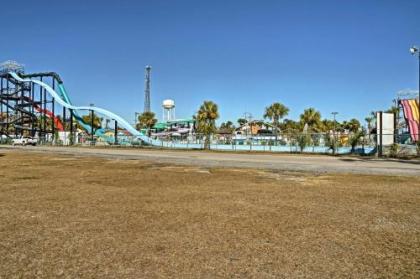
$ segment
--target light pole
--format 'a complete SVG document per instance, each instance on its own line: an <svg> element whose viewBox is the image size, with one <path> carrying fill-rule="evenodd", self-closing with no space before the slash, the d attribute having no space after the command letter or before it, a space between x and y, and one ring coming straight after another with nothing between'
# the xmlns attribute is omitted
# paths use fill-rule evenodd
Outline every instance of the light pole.
<svg viewBox="0 0 420 279"><path fill-rule="evenodd" d="M418 58L418 73L419 77L418 84L418 99L419 97L418 104L418 113L419 117L418 128L417 137L417 141L420 142L420 57L419 48L416 46L412 46L410 49L410 53Z"/></svg>

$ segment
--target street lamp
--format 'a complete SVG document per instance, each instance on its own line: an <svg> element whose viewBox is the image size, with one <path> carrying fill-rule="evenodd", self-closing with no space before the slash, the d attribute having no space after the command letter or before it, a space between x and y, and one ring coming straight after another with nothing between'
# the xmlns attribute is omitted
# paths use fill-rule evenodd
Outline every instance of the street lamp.
<svg viewBox="0 0 420 279"><path fill-rule="evenodd" d="M418 84L418 96L419 100L418 101L418 113L419 117L418 128L417 137L417 141L420 142L420 58L419 47L415 46L412 46L410 49L410 53L413 55L418 57L418 68L419 66L418 73L419 77Z"/></svg>

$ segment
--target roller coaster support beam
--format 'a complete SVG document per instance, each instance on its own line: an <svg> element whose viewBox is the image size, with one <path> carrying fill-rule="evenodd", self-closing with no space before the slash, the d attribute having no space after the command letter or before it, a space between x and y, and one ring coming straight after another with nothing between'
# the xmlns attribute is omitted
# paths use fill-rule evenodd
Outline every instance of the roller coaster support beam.
<svg viewBox="0 0 420 279"><path fill-rule="evenodd" d="M51 117L52 127L52 141L54 142L56 140L55 137L55 127L54 118L55 117ZM52 112L53 116L55 116L55 102L53 97L52 99ZM55 78L53 78L52 81L52 87L54 91L55 89Z"/></svg>
<svg viewBox="0 0 420 279"><path fill-rule="evenodd" d="M70 145L73 145L74 143L74 132L73 128L74 130L73 123L73 111L74 110L70 109L70 136L71 140L70 141Z"/></svg>
<svg viewBox="0 0 420 279"><path fill-rule="evenodd" d="M94 143L94 112L93 110L89 111L91 112L91 124L90 122L91 126L91 145L95 144Z"/></svg>

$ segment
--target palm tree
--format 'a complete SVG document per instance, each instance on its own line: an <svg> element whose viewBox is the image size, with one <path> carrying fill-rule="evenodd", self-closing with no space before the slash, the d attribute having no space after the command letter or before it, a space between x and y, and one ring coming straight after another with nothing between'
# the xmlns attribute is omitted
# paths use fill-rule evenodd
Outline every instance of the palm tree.
<svg viewBox="0 0 420 279"><path fill-rule="evenodd" d="M339 126L339 123L335 120L324 119L323 121L322 119L321 125L322 131L325 132L333 131L335 128Z"/></svg>
<svg viewBox="0 0 420 279"><path fill-rule="evenodd" d="M151 130L156 123L157 123L157 119L155 117L155 113L146 111L147 112L144 112L138 116L138 122L136 125L137 130L146 129L149 137L151 134Z"/></svg>
<svg viewBox="0 0 420 279"><path fill-rule="evenodd" d="M234 131L235 127L233 124L233 122L229 121L225 122L223 122L220 127L220 129L222 129L232 132Z"/></svg>
<svg viewBox="0 0 420 279"><path fill-rule="evenodd" d="M197 123L197 131L201 133L205 136L204 148L209 150L210 146L210 138L212 134L216 131L216 125L215 121L219 118L218 105L211 101L204 101L198 110L196 119Z"/></svg>
<svg viewBox="0 0 420 279"><path fill-rule="evenodd" d="M283 123L279 126L283 129L281 130L286 130L287 132L296 131L294 130L299 130L301 127L301 123L290 119L284 119Z"/></svg>
<svg viewBox="0 0 420 279"><path fill-rule="evenodd" d="M243 118L239 118L237 121L237 123L240 125L238 126L242 126L245 125L248 121L247 120Z"/></svg>
<svg viewBox="0 0 420 279"><path fill-rule="evenodd" d="M289 109L289 108L282 104L278 102L276 102L265 108L264 118L267 118L272 120L274 128L275 128L275 141L277 144L277 138L279 126L279 120L288 115Z"/></svg>
<svg viewBox="0 0 420 279"><path fill-rule="evenodd" d="M320 125L321 119L321 115L319 111L318 111L314 108L307 108L309 109L305 109L303 113L300 116L300 120L303 125L307 124L308 126L309 127L313 129L318 129Z"/></svg>
<svg viewBox="0 0 420 279"><path fill-rule="evenodd" d="M371 111L370 114L373 119L373 121L375 121L377 116L377 113L375 111Z"/></svg>
<svg viewBox="0 0 420 279"><path fill-rule="evenodd" d="M102 128L102 124L103 118L101 118L95 114L94 113L93 120L93 129L94 135L97 130ZM89 125L90 126L92 122L92 117L90 112L89 114L82 116L83 122ZM82 128L82 126L80 125L78 125L78 128ZM86 131L89 133L92 131Z"/></svg>
<svg viewBox="0 0 420 279"><path fill-rule="evenodd" d="M384 112L389 113L393 113L396 117L399 113L399 107L395 106L393 106Z"/></svg>
<svg viewBox="0 0 420 279"><path fill-rule="evenodd" d="M370 116L366 116L368 117L365 117L365 121L367 122L367 125L369 133L371 132L372 126L371 126L374 119L374 118Z"/></svg>
<svg viewBox="0 0 420 279"><path fill-rule="evenodd" d="M354 153L355 151L356 146L360 143L364 134L363 131L356 131L350 136L349 137L349 142L351 146L351 153Z"/></svg>
<svg viewBox="0 0 420 279"><path fill-rule="evenodd" d="M346 126L345 128L349 130L351 132L355 133L359 131L361 125L359 121L356 119L355 118L351 119L348 123L347 121Z"/></svg>

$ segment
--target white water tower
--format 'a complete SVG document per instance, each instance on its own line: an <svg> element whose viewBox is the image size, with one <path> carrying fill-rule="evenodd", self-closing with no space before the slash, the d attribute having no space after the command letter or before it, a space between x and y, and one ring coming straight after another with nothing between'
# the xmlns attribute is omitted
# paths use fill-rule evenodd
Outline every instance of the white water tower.
<svg viewBox="0 0 420 279"><path fill-rule="evenodd" d="M167 99L162 102L163 114L163 121L170 121L175 120L175 104L174 100L170 99Z"/></svg>

